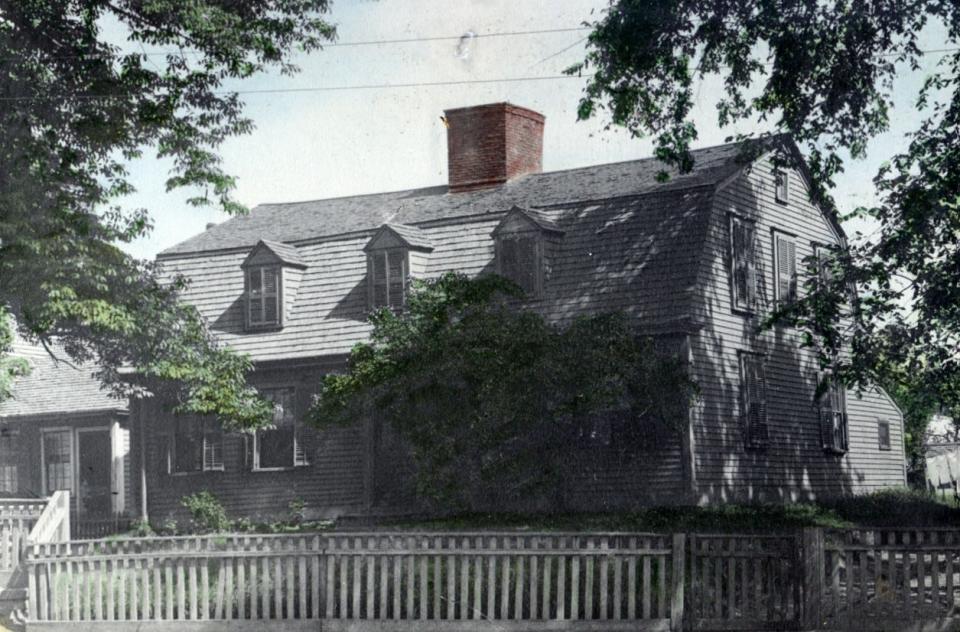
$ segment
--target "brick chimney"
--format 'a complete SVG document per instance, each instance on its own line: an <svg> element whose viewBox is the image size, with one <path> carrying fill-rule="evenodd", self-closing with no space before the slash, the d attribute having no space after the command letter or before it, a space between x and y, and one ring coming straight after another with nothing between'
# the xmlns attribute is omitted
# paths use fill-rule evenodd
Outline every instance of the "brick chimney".
<svg viewBox="0 0 960 632"><path fill-rule="evenodd" d="M446 110L445 115L447 125L449 189L451 193L494 187L522 175L541 172L544 116L532 110L507 103L497 103Z"/></svg>

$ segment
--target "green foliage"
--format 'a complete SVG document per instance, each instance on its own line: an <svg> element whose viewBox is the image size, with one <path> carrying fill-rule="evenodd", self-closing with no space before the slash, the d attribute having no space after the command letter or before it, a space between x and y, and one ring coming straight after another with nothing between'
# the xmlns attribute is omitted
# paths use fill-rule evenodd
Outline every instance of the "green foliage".
<svg viewBox="0 0 960 632"><path fill-rule="evenodd" d="M94 1L31 0L3 3L0 22L0 140L0 307L8 311L23 334L34 340L59 342L74 361L97 360L104 368L102 378L125 394L134 390L119 369L127 366L148 379L146 387L170 389L184 411L220 413L227 426L251 427L270 422L270 408L243 382L250 363L214 343L197 312L178 303L182 282L161 285L158 268L125 255L116 245L143 237L153 226L146 210L122 211L118 198L132 192L126 166L149 149L172 164L166 187L189 189L191 205L213 204L232 214L245 211L231 196L234 179L222 170L217 150L226 139L252 129L237 94L224 86L272 67L294 73L290 55L315 49L336 34L323 18L329 0L251 0L243 2L156 0L145 3L132 0ZM127 52L107 41L101 29L106 22L125 32L130 43ZM164 57L145 55L144 48L173 51Z"/></svg>
<svg viewBox="0 0 960 632"><path fill-rule="evenodd" d="M658 156L681 171L691 168L689 144L697 134L691 115L698 78L719 77L724 88L713 97L721 127L753 120L771 122L775 132L788 132L803 149L813 177L813 195L833 213L833 202L827 194L846 157L863 158L869 141L888 129L895 80L904 68L918 72L921 62L920 36L923 27L936 25L945 35L936 45L947 52L915 96L919 125L908 137L906 149L889 158L874 178L877 204L856 209L854 215L871 220L877 229L867 236L859 235L835 261L835 280L816 287L781 318L803 326L825 365L840 357L838 372L845 382L861 387L894 383L903 375L910 376L910 390L923 400L931 398L954 410L960 402L960 307L960 240L956 239L960 216L960 98L960 4L937 0L822 3L818 0L795 0L702 2L697 0L614 0L590 33L586 58L567 72L593 71L578 108L582 119L606 109L610 124L624 126L637 135L655 134Z"/></svg>
<svg viewBox="0 0 960 632"><path fill-rule="evenodd" d="M185 496L181 500L181 505L191 513L192 519L192 531L196 533L219 533L231 530L232 525L222 504L217 497L206 490Z"/></svg>
<svg viewBox="0 0 960 632"><path fill-rule="evenodd" d="M12 350L13 337L14 333L8 313L0 305L0 402L10 396L13 384L16 378L29 374L30 367L26 359L9 355Z"/></svg>
<svg viewBox="0 0 960 632"><path fill-rule="evenodd" d="M326 376L310 414L320 425L352 423L374 414L412 446L421 494L446 506L481 507L546 493L551 504L563 506L566 477L575 468L596 417L627 409L629 418L618 431L618 447L631 456L642 443L663 432L675 432L683 424L694 389L678 359L658 356L650 340L637 337L624 314L607 314L579 318L564 328L552 325L537 313L516 308L517 287L496 275L472 279L451 272L435 280L416 284L402 314L383 309L372 315L372 339L353 348L346 374Z"/></svg>

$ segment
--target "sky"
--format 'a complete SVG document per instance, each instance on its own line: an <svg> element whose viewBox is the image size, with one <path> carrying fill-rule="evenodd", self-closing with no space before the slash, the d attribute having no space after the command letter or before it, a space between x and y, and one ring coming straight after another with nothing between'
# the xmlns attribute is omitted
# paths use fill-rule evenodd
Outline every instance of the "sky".
<svg viewBox="0 0 960 632"><path fill-rule="evenodd" d="M440 117L445 109L505 100L545 114L543 168L548 171L648 157L652 152L651 138L634 138L622 129L606 129L602 117L578 123L576 110L586 79L559 77L563 69L583 59L587 30L518 34L527 31L578 29L586 21L598 19L608 0L458 0L441 4L433 0L339 0L327 18L338 26L338 44L295 59L302 71L290 78L273 71L230 86L245 93L246 113L256 125L252 134L228 140L221 148L224 169L238 178L235 199L251 208L261 203L299 201L422 187L446 183L446 134ZM142 159L130 165L131 180L138 192L120 201L124 206L148 208L155 225L150 235L124 246L133 256L148 258L202 231L209 222L223 222L228 216L214 209L187 206L191 191L164 191L170 164L152 157L149 149ZM911 102L926 73L931 72L940 56L928 55L920 72L906 72L897 80L891 131L870 143L867 160L849 165L833 192L842 212L873 200L871 180L881 162L904 146L903 133L915 127L919 119ZM694 117L700 133L695 147L719 144L730 134L764 129L753 122L719 130L712 102L721 84L710 79L698 87ZM933 28L925 32L921 47L932 50L943 46L942 34ZM453 85L363 88L358 87L437 82L483 82ZM449 37L442 40L354 45L361 42ZM848 233L871 228L861 224L850 224Z"/></svg>

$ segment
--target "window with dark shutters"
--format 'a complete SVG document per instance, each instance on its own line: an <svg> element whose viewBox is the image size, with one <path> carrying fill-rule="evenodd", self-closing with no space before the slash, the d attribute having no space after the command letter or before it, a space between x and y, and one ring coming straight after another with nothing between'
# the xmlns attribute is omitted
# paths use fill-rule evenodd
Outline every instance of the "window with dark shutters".
<svg viewBox="0 0 960 632"><path fill-rule="evenodd" d="M748 312L754 309L756 302L756 291L755 226L753 222L731 214L730 219L730 248L732 295L734 309Z"/></svg>
<svg viewBox="0 0 960 632"><path fill-rule="evenodd" d="M775 286L776 300L780 306L788 305L794 302L797 297L796 243L792 237L774 232L774 266L776 277Z"/></svg>
<svg viewBox="0 0 960 632"><path fill-rule="evenodd" d="M192 416L179 416L174 419L173 432L167 437L167 471L172 474L180 474L207 471L220 471L224 470L223 457L223 435L219 423L214 419L203 419Z"/></svg>
<svg viewBox="0 0 960 632"><path fill-rule="evenodd" d="M848 424L846 408L845 388L831 377L830 382L826 390L821 396L819 403L819 410L822 446L825 451L841 454L847 451L848 445Z"/></svg>
<svg viewBox="0 0 960 632"><path fill-rule="evenodd" d="M891 450L890 425L889 421L883 420L878 420L878 441L880 450Z"/></svg>
<svg viewBox="0 0 960 632"><path fill-rule="evenodd" d="M249 328L265 327L279 325L281 316L280 303L280 268L276 266L250 267L246 273L248 310L247 315L247 324Z"/></svg>
<svg viewBox="0 0 960 632"><path fill-rule="evenodd" d="M274 404L274 427L270 429L258 430L254 436L253 445L253 461L252 465L254 470L275 470L307 465L306 453L300 435L300 425L297 418L295 400L295 388L283 388L261 389L263 397Z"/></svg>
<svg viewBox="0 0 960 632"><path fill-rule="evenodd" d="M370 304L371 310L386 306L399 311L404 306L408 284L408 274L407 251L402 249L376 251L368 255L368 269L371 287L370 296Z"/></svg>
<svg viewBox="0 0 960 632"><path fill-rule="evenodd" d="M497 251L496 255L499 274L513 281L531 298L540 295L540 284L542 260L540 254L539 236L532 233L502 234L497 240Z"/></svg>
<svg viewBox="0 0 960 632"><path fill-rule="evenodd" d="M745 437L746 448L761 448L767 445L768 439L766 400L766 381L762 355L741 351L740 356L741 384L741 407L742 425Z"/></svg>

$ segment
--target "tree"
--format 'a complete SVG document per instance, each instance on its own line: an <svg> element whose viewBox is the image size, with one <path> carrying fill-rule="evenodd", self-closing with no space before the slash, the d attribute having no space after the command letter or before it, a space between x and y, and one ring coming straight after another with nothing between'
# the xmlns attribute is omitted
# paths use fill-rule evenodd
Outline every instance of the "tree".
<svg viewBox="0 0 960 632"><path fill-rule="evenodd" d="M158 380L191 412L219 413L227 426L250 427L269 421L270 408L244 383L249 361L218 345L195 310L177 301L184 281L162 284L155 266L129 257L116 246L147 234L152 224L146 209L123 212L116 199L132 190L125 167L148 147L174 163L166 187L188 187L191 205L216 204L229 213L245 212L230 196L234 180L221 169L217 148L228 137L251 130L237 94L223 86L277 65L285 74L297 70L289 61L294 52L314 50L336 33L323 18L328 0L154 0L145 3L138 0L0 0L0 304L24 335L48 346L54 339L72 361L97 361L103 368L101 378L126 393L124 366L146 378ZM137 51L127 53L105 39L104 24L120 25ZM166 51L164 57L144 52L143 46Z"/></svg>
<svg viewBox="0 0 960 632"><path fill-rule="evenodd" d="M694 389L678 359L656 355L650 340L636 336L624 314L615 313L583 317L565 327L556 327L534 312L517 308L518 287L501 277L487 276L472 279L450 272L434 281L418 282L401 314L383 308L372 315L372 339L353 347L347 373L327 376L311 410L311 418L320 425L355 423L372 412L411 446L417 469L418 488L422 495L448 507L481 509L540 494L555 508L562 508L567 478L598 418L630 411L616 431L622 448L629 452L660 432L677 432Z"/></svg>
<svg viewBox="0 0 960 632"><path fill-rule="evenodd" d="M714 101L721 127L745 120L769 121L774 133L787 132L801 145L814 177L814 196L832 213L837 213L829 192L848 155L852 159L863 158L869 139L888 129L894 78L905 68L916 72L923 52L919 45L920 31L930 23L943 28L947 39L937 45L947 51L934 75L927 77L915 98L921 122L908 137L906 149L889 158L874 179L879 203L856 209L853 215L871 219L878 229L871 236L857 236L837 258L835 282L811 287L808 297L775 317L800 325L808 332L807 343L819 350L823 366L836 362L836 373L849 385L888 384L903 375L911 375L909 387L920 399L932 398L954 410L960 397L960 203L960 49L960 4L939 0L852 2L822 2L818 0L728 0L720 3L697 0L614 0L601 19L593 23L585 60L567 72L593 71L579 105L579 118L588 118L605 109L611 125L625 126L635 134L656 134L657 156L682 171L692 166L688 146L698 135L691 117L696 78L721 77L723 88Z"/></svg>

